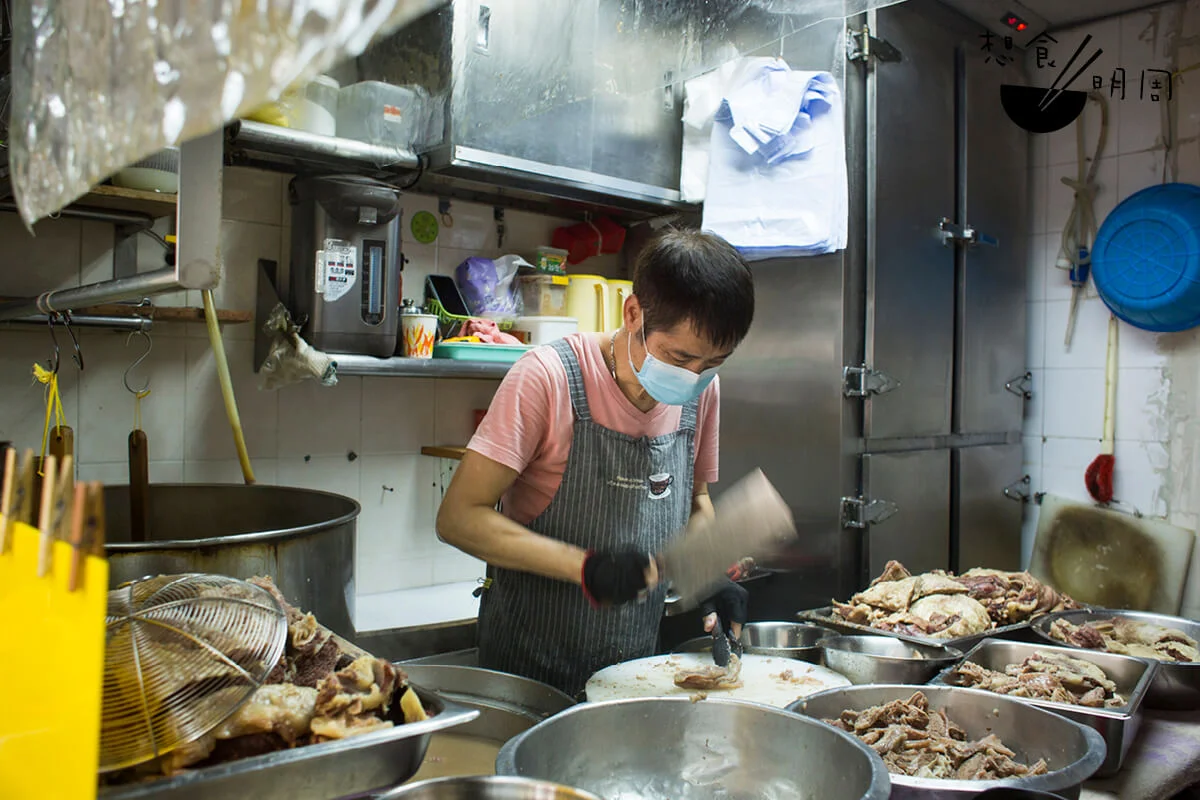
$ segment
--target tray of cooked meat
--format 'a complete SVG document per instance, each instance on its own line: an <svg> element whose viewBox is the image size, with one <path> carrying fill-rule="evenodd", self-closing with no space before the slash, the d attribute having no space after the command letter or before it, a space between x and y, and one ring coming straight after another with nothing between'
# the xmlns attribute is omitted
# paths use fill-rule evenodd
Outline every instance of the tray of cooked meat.
<svg viewBox="0 0 1200 800"><path fill-rule="evenodd" d="M270 579L255 578L250 581L271 593L287 616L287 637L283 655L272 672L236 711L203 736L145 763L101 775L99 797L103 800L292 800L303 797L335 798L390 787L409 779L419 768L433 733L472 721L480 714L410 684L402 668L366 653L323 627L311 616L287 604Z"/></svg>
<svg viewBox="0 0 1200 800"><path fill-rule="evenodd" d="M991 639L985 639L969 652L960 664L942 671L930 684L974 688L1014 697L1054 712L1092 728L1104 737L1109 752L1097 776L1106 777L1117 774L1140 726L1143 702L1158 669L1155 663L1132 657L1101 652L1082 652L1070 648Z"/></svg>
<svg viewBox="0 0 1200 800"><path fill-rule="evenodd" d="M1038 620L1033 627L1034 632L1049 642L1087 650L1102 651L1157 661L1158 669L1145 701L1147 708L1170 710L1200 710L1200 622L1184 618L1147 612L1103 609L1090 609L1057 613Z"/></svg>
<svg viewBox="0 0 1200 800"><path fill-rule="evenodd" d="M847 633L877 633L924 644L945 644L965 651L985 638L1001 637L1028 628L1032 620L1047 613L1079 607L1075 602L1024 572L1008 572L979 568L957 575L939 570L913 575L899 562L891 561L866 590L856 594L846 603L835 601L829 606L798 612L798 619L814 622Z"/></svg>
<svg viewBox="0 0 1200 800"><path fill-rule="evenodd" d="M861 685L826 691L793 703L788 710L818 719L856 736L880 755L892 776L892 798L933 797L972 797L996 785L1042 791L1075 798L1083 781L1092 776L1104 761L1106 746L1101 736L1092 729L1035 706L984 691L947 686L926 686L915 692L911 685Z"/></svg>

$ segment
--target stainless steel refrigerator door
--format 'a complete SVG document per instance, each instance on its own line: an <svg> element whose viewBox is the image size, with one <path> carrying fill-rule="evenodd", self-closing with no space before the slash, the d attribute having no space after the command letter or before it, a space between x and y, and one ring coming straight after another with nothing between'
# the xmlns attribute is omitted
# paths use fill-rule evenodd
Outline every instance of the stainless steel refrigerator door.
<svg viewBox="0 0 1200 800"><path fill-rule="evenodd" d="M796 546L766 566L794 571L794 579L814 598L831 597L857 580L858 536L839 527L839 499L857 484L855 455L842 452L841 425L844 402L840 387L841 364L843 259L840 254L795 260L762 261L752 264L755 278L756 306L754 326L721 373L721 484L728 485L755 468L761 468L792 509L799 530ZM720 504L720 484L712 492Z"/></svg>
<svg viewBox="0 0 1200 800"><path fill-rule="evenodd" d="M1003 80L1019 79L1019 64L1010 64L1000 70L995 63L983 63L982 54L970 49L965 58L966 167L965 172L965 223L997 244L982 243L966 248L960 288L960 342L956 378L956 414L959 433L1007 432L1021 430L1024 399L1017 387L1005 389L1025 373L1027 259L1029 247L1026 194L1028 172L1025 168L1030 136L1007 118L998 97Z"/></svg>
<svg viewBox="0 0 1200 800"><path fill-rule="evenodd" d="M954 569L961 571L976 567L1010 570L1021 569L1021 541L1023 504L1019 499L1022 476L1022 448L1020 444L960 448L954 454L957 477L957 514L955 522L958 557Z"/></svg>
<svg viewBox="0 0 1200 800"><path fill-rule="evenodd" d="M894 502L899 510L888 519L870 526L868 536L868 564L872 577L879 574L890 559L898 560L914 574L935 569L949 569L950 525L950 453L947 449L863 455L863 493L868 499Z"/></svg>
<svg viewBox="0 0 1200 800"><path fill-rule="evenodd" d="M877 36L898 49L903 56L899 62L881 62L873 65L874 130L867 131L874 143L872 264L868 265L866 359L870 365L900 381L900 388L868 399L864 427L869 440L950 434L953 348L954 252L941 244L937 234L940 218L955 216L955 49L959 38L929 19L922 10L907 3L878 10Z"/></svg>

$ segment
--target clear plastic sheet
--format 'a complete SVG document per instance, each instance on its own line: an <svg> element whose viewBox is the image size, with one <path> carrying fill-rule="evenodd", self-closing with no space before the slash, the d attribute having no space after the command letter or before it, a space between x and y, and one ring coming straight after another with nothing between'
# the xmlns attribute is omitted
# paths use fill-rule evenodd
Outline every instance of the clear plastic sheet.
<svg viewBox="0 0 1200 800"><path fill-rule="evenodd" d="M17 204L27 225L58 210L118 169L169 146L203 134L281 95L285 89L361 52L376 33L386 33L440 5L439 0L112 0L24 0L13 3L14 21L10 165Z"/></svg>

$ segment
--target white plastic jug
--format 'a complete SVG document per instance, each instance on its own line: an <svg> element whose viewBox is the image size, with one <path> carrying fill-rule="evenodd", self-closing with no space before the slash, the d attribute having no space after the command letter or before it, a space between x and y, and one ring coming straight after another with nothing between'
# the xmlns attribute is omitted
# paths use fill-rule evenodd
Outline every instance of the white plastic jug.
<svg viewBox="0 0 1200 800"><path fill-rule="evenodd" d="M570 275L567 293L567 316L578 320L578 331L583 332L592 332L597 333L606 331L610 320L609 303L609 287L606 279L596 275Z"/></svg>

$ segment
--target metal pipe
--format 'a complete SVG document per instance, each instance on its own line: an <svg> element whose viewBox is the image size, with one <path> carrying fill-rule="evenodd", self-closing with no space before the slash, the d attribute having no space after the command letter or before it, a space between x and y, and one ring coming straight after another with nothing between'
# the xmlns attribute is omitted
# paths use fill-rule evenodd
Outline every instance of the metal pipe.
<svg viewBox="0 0 1200 800"><path fill-rule="evenodd" d="M379 146L343 138L322 136L287 128L244 120L233 122L229 129L229 140L234 144L248 149L281 156L295 157L307 160L318 158L359 163L379 169L416 169L419 164L419 157L410 151L389 147Z"/></svg>
<svg viewBox="0 0 1200 800"><path fill-rule="evenodd" d="M141 297L184 289L177 279L175 268L165 268L130 277L110 280L69 289L46 292L35 298L26 298L0 304L0 322L36 315L125 301L133 297Z"/></svg>
<svg viewBox="0 0 1200 800"><path fill-rule="evenodd" d="M113 330L149 332L153 325L153 319L142 317L123 317L96 315L78 315L72 314L70 318L70 326L75 327L86 327L101 328ZM25 324L45 326L50 318L45 315L32 315L10 320L9 324Z"/></svg>
<svg viewBox="0 0 1200 800"><path fill-rule="evenodd" d="M110 210L73 206L68 206L57 213L59 217L79 219L149 228L153 227L154 219L148 215L140 213L116 210ZM18 212L18 206L13 201L0 201L0 212Z"/></svg>

